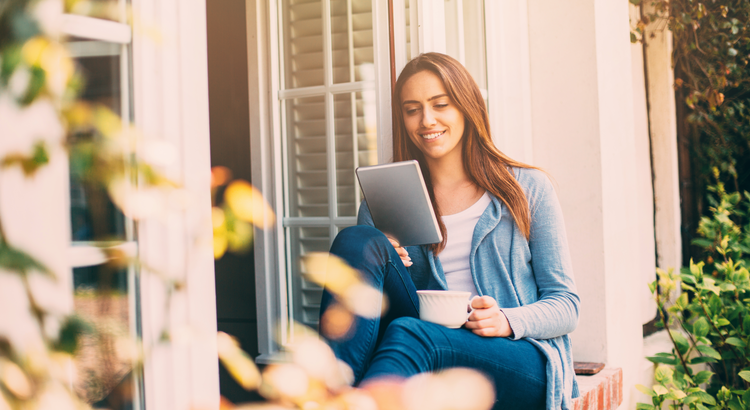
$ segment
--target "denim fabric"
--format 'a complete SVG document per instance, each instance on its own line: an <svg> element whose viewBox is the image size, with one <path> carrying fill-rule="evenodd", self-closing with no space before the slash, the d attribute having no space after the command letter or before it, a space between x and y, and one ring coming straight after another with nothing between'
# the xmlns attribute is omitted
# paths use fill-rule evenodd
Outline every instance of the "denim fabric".
<svg viewBox="0 0 750 410"><path fill-rule="evenodd" d="M387 314L381 318L357 318L351 331L345 338L328 340L337 357L349 364L355 375L355 383L384 376L408 377L421 373L455 367L473 368L490 377L494 381L496 396L495 409L544 409L546 400L546 358L534 345L524 339L516 341L505 338L489 338L478 336L465 329L450 329L418 319L418 300L415 287L407 270L385 236L377 229L367 226L354 226L341 231L332 245L331 253L341 257L360 271L363 279L381 291L388 298L389 308ZM321 315L334 301L332 295L325 290L321 305Z"/></svg>
<svg viewBox="0 0 750 410"><path fill-rule="evenodd" d="M537 347L547 359L547 409L570 409L572 399L579 395L574 373L571 341L568 335L577 326L580 300L576 291L562 212L552 184L547 175L538 170L513 168L513 173L526 194L531 214L530 239L526 239L516 225L506 206L497 198L491 195L492 201L478 221L473 234L470 256L470 264L475 285L480 295L488 295L494 297L508 319L516 340L523 339ZM406 247L413 264L408 270L416 289L446 289L447 285L440 261L426 246ZM374 225L366 203L362 202L358 218L358 225Z"/></svg>

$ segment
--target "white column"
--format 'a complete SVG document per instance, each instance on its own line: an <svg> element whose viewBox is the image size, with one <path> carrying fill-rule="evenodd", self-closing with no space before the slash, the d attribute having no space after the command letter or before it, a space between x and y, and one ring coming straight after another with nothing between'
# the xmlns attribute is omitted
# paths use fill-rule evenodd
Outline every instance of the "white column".
<svg viewBox="0 0 750 410"><path fill-rule="evenodd" d="M485 14L488 94L490 122L493 140L496 146L513 159L528 163L533 163L533 150L529 54L528 6L526 0L509 0L505 1L485 1Z"/></svg>
<svg viewBox="0 0 750 410"><path fill-rule="evenodd" d="M588 0L573 2L529 0L529 29L531 96L534 163L550 172L557 182L559 198L564 211L578 289L582 301L579 327L573 334L574 360L605 362L610 366L622 367L624 371L625 395L624 408L631 408L633 376L637 371L642 349L639 294L642 281L634 269L638 228L634 222L637 155L635 148L631 56L627 2L613 2L609 0Z"/></svg>
<svg viewBox="0 0 750 410"><path fill-rule="evenodd" d="M678 269L682 264L681 223L681 214L679 190L679 179L674 85L674 76L672 66L672 35L665 24L651 23L646 27L645 44L646 60L648 76L649 114L654 173L655 219L656 239L658 254L658 266L664 269L673 268ZM649 2L643 2L647 13L651 13Z"/></svg>
<svg viewBox="0 0 750 410"><path fill-rule="evenodd" d="M140 257L148 268L142 270L142 313L144 346L154 348L147 353L144 366L146 409L219 409L218 359L216 347L216 313L210 208L210 176L206 26L205 2L201 0L165 0L153 1L133 0L135 26L133 44L133 60L135 125L147 139L165 141L177 151L176 162L164 166L163 172L184 187L189 199L185 209L172 207L166 216L149 219L139 224ZM173 291L165 311L165 278L185 285ZM165 324L170 333L171 343L159 342Z"/></svg>

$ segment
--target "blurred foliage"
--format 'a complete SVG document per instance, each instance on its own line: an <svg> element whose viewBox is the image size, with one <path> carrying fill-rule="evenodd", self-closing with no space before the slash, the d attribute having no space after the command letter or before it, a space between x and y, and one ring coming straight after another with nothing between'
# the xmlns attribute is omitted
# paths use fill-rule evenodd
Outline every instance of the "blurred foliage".
<svg viewBox="0 0 750 410"><path fill-rule="evenodd" d="M657 365L655 376L657 384L652 387L638 386L639 390L652 397L652 404L639 403L638 409L660 408L664 402L671 402L672 408L707 409L750 409L750 272L750 193L727 192L717 169L713 169L717 184L709 187L710 216L705 216L700 220L699 238L693 241L705 251L704 259L696 264L691 260L690 266L679 272L657 270L659 280L649 284L659 307L661 327L666 327L673 345L671 352L658 353L648 359Z"/></svg>
<svg viewBox="0 0 750 410"><path fill-rule="evenodd" d="M176 157L173 146L144 137L108 108L78 99L86 80L79 74L53 21L60 11L114 19L122 11L105 2L70 0L0 0L0 99L10 99L19 113L41 104L51 107L66 135L59 147L35 136L11 135L28 142L27 149L0 156L0 173L19 169L29 181L48 164L54 150L65 149L70 159L70 173L82 181L102 188L125 215L135 220L163 216L170 210L184 211L186 192L162 173L159 160ZM29 272L46 273L46 280L55 280L55 275L29 253L9 242L0 221L0 274L13 274L22 280L26 295L21 309L30 309L43 342L42 350L28 351L0 333L0 409L89 408L123 380L116 367L123 363L137 371L149 354L149 348L110 320L112 302L123 302L123 295L105 291L95 295L96 302L103 302L99 318L47 311L34 300L34 285L27 278ZM311 330L292 323L293 340L285 346L286 362L267 366L262 372L232 337L219 332L217 344L221 362L245 389L258 391L268 402L236 406L222 399L222 408L375 409L417 408L481 410L491 408L495 400L491 383L482 374L466 369L452 369L436 374L426 374L404 381L382 381L365 390L351 387L351 370L334 356L330 348ZM254 228L265 229L274 224L274 213L257 190L245 181L233 180L228 169L219 167L212 169L212 212L214 257L219 258L227 252L244 252L251 248ZM322 318L321 327L330 331L328 337L346 337L356 315L375 317L384 312L374 308L383 297L380 292L363 282L356 271L339 259L323 254L312 254L302 261L307 279L329 288L339 302ZM101 244L105 272L135 265L137 272L145 266L136 258ZM84 368L83 386L75 386L71 372L83 349L89 354L99 354L96 368ZM185 284L164 277L167 299ZM171 342L169 329L165 329L159 343ZM56 320L59 327L50 332L47 325ZM39 120L27 116L17 121ZM158 275L158 271L149 266L147 270Z"/></svg>

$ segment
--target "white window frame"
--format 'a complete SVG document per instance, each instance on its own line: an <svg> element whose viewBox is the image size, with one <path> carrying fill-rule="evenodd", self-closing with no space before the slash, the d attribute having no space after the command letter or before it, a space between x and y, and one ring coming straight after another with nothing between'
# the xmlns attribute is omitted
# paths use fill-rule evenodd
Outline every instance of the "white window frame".
<svg viewBox="0 0 750 410"><path fill-rule="evenodd" d="M279 0L246 0L250 112L252 182L269 202L276 215L284 215L283 156L281 117L279 96L288 97L292 94L309 90L280 91L281 87L279 49ZM284 227L281 219L268 214L263 216L263 226L271 226L270 230L256 230L254 242L258 320L258 345L261 356L255 360L265 364L277 360L290 325L287 276L288 262L284 253L285 248ZM382 163L391 160L390 70L388 44L388 14L387 1L372 0L373 24L373 47L376 76L375 81L376 102L378 109L378 162ZM334 84L327 87L338 91L348 91L351 84ZM355 217L339 217L335 221L354 222ZM324 19L331 18L325 14Z"/></svg>
<svg viewBox="0 0 750 410"><path fill-rule="evenodd" d="M132 78L130 66L130 47L132 39L132 29L125 20L126 12L126 1L120 0L119 9L121 18L119 22L71 14L62 14L61 30L64 34L94 41L72 42L68 43L72 58L79 58L109 56L119 56L120 88L120 116L123 120L123 124L127 124L131 117L130 106L131 102ZM107 261L105 250L118 250L131 257L135 257L138 253L134 222L129 218L124 218L125 240L107 243L99 242L71 241L68 256L70 269L101 265ZM135 266L131 264L127 269L129 331L133 342L138 343L141 336L139 310L139 292ZM140 370L131 374L133 385L133 405L135 410L140 410L144 408L143 374ZM71 279L69 286L72 295L75 291ZM135 362L132 369L139 369Z"/></svg>

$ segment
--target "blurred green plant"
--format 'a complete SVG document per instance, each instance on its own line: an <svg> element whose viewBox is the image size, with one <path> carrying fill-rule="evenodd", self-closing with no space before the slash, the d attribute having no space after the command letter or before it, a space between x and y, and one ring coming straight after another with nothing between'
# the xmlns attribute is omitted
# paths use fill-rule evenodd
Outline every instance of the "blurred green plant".
<svg viewBox="0 0 750 410"><path fill-rule="evenodd" d="M694 263L680 272L657 270L658 280L649 285L656 299L660 315L660 325L666 328L673 345L671 352L663 352L647 359L656 364L655 385L651 387L637 385L638 390L652 397L652 404L639 403L637 409L660 409L665 402L675 409L746 409L750 407L750 272L750 193L728 192L720 180L718 169L713 169L717 184L709 186L709 199L711 215L701 218L699 230L700 237L692 242L704 250L704 260Z"/></svg>

